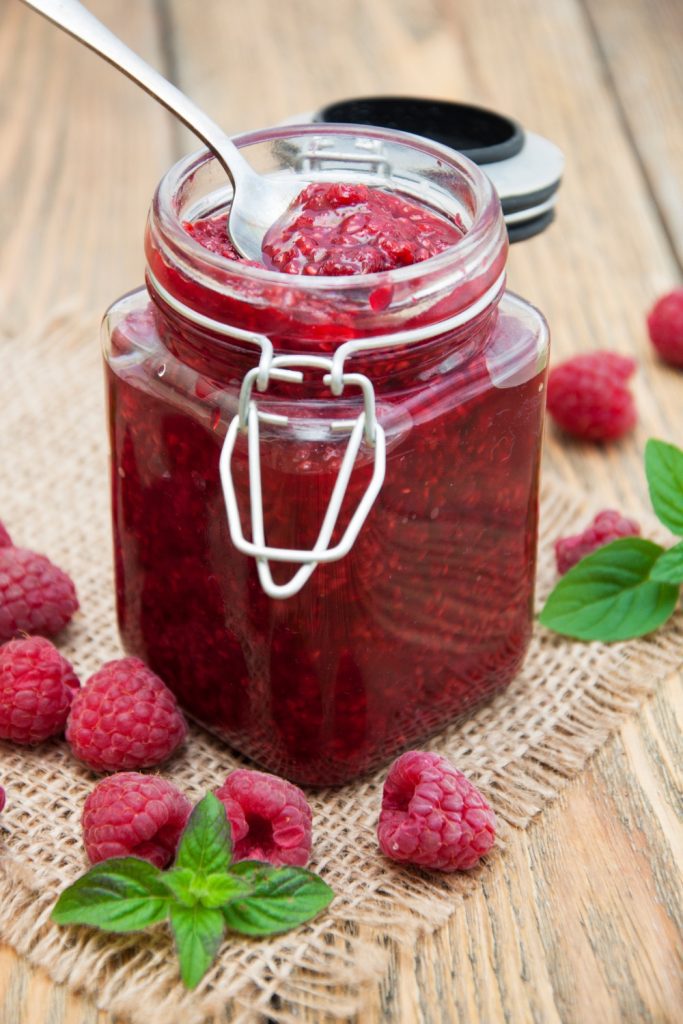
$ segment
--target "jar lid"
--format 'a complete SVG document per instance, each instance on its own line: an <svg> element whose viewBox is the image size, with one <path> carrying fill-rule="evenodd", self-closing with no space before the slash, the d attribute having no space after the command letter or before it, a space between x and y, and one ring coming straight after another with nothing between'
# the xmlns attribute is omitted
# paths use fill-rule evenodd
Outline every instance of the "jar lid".
<svg viewBox="0 0 683 1024"><path fill-rule="evenodd" d="M555 144L537 134L525 131L518 122L498 112L462 103L406 96L377 96L349 99L331 104L308 116L309 120L327 123L363 124L411 132L431 139L459 151L483 168L498 192L511 243L524 240L543 231L554 219L556 197L564 167L564 155Z"/></svg>

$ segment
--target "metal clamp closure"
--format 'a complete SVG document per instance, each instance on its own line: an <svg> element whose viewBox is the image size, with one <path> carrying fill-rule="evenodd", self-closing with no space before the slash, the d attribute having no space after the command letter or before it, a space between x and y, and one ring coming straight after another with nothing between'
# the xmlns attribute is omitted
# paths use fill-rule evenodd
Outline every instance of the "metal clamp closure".
<svg viewBox="0 0 683 1024"><path fill-rule="evenodd" d="M262 369L255 367L247 373L242 383L237 414L230 423L220 457L220 472L231 538L238 550L255 558L260 581L265 593L274 598L287 598L299 592L320 562L330 562L344 557L352 548L383 483L386 465L386 445L384 429L377 423L374 391L371 381L363 375L354 373L342 374L341 385L357 385L363 393L364 409L354 420L333 420L331 429L351 433L328 506L316 541L311 551L271 547L266 544L263 512L259 434L259 422L286 426L289 417L259 410L252 396L255 382L259 391L265 391L269 378L282 381L303 382L303 372L290 368L295 366L327 370L322 379L327 387L332 387L332 359L316 356L277 356L272 359L265 381ZM372 477L339 542L333 547L329 547L363 438L375 451ZM252 542L244 537L232 472L232 458L238 434L247 432ZM275 584L268 561L299 563L300 567L286 584Z"/></svg>

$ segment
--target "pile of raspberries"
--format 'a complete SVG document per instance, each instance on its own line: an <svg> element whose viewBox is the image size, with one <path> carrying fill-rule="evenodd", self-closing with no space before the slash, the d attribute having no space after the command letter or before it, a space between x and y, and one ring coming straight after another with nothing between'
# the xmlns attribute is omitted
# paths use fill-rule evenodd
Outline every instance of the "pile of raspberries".
<svg viewBox="0 0 683 1024"><path fill-rule="evenodd" d="M0 739L31 746L63 733L74 756L94 771L112 774L98 783L86 799L81 819L86 853L92 863L119 856L137 855L162 868L170 864L193 805L174 784L159 776L142 774L138 769L158 767L170 758L185 741L188 727L172 692L141 660L131 657L108 661L82 685L73 668L47 637L63 630L79 606L72 580L44 556L13 545L7 530L0 524L0 643L0 710ZM378 832L379 846L390 859L444 871L472 868L495 843L495 815L474 785L444 759L434 754L412 751L399 758L390 769L385 786ZM312 812L303 791L288 781L266 773L237 768L216 791L230 821L234 860L255 859L278 865L306 865L312 856ZM0 787L0 811L6 796Z"/></svg>
<svg viewBox="0 0 683 1024"><path fill-rule="evenodd" d="M70 577L42 554L13 545L5 526L0 524L0 640L6 641L0 649L0 738L31 746L64 732L73 754L95 772L154 767L168 759L184 741L188 728L172 692L137 658L125 658L107 662L82 686L73 668L48 638L67 625L78 606L75 587Z"/></svg>
<svg viewBox="0 0 683 1024"><path fill-rule="evenodd" d="M377 835L381 851L392 860L446 872L471 869L493 847L496 833L495 815L477 788L444 758L431 752L409 751L398 758L390 768L385 782ZM192 808L186 796L166 779L135 772L121 772L102 780L85 800L82 821L86 852L92 864L111 857L131 855L142 857L162 868L170 863ZM224 805L231 827L234 860L253 859L280 865L306 866L312 851L312 811L304 793L295 784L263 772L239 769L232 771L215 793Z"/></svg>

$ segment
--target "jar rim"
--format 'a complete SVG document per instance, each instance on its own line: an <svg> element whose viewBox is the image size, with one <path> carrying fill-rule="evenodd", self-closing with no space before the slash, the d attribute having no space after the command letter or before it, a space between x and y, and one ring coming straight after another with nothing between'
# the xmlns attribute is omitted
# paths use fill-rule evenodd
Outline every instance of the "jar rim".
<svg viewBox="0 0 683 1024"><path fill-rule="evenodd" d="M237 280L258 282L263 285L284 285L319 294L328 289L338 294L346 289L373 288L383 284L396 285L451 269L453 262L468 264L481 261L485 250L494 253L508 244L500 201L491 181L479 167L462 154L436 142L411 133L364 125L308 123L280 125L239 134L232 139L239 148L294 136L345 135L401 144L435 158L451 169L457 171L468 188L473 204L472 222L459 240L440 253L408 266L369 273L332 276L291 275L227 258L206 248L185 230L178 212L177 199L184 187L203 166L216 159L209 150L203 149L190 154L171 166L157 186L153 203L154 216L168 243L197 267L230 273Z"/></svg>

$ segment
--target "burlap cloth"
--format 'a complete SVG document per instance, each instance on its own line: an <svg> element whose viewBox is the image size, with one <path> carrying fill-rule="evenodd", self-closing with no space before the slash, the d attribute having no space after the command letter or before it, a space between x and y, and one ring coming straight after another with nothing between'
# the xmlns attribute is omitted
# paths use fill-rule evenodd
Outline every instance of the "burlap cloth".
<svg viewBox="0 0 683 1024"><path fill-rule="evenodd" d="M79 822L82 803L97 777L75 762L61 740L28 750L0 744L0 781L9 794L0 834L0 937L58 981L87 993L100 1006L137 1024L204 1024L221 1021L300 1020L304 1006L336 1018L349 1018L362 1003L363 986L379 979L386 965L388 940L412 943L420 929L438 929L496 866L512 828L524 828L605 739L623 715L683 660L683 626L680 615L650 639L612 646L575 644L537 629L525 667L507 692L431 741L429 748L448 756L481 787L500 817L499 849L476 871L460 877L444 877L393 866L381 857L374 837L383 773L343 789L311 793L314 816L314 867L338 893L329 913L290 934L267 941L250 941L229 935L218 960L195 993L189 995L180 985L169 935L163 926L148 934L118 938L83 928L61 929L48 921L57 893L85 869ZM0 410L0 515L18 542L44 551L73 575L83 609L59 641L83 679L106 659L120 655L113 602L103 390L95 320L64 313L32 337L1 339ZM185 751L162 771L195 800L244 760L204 732L194 727ZM544 598L555 579L551 539L572 531L601 505L587 503L546 474L543 488L538 596ZM659 527L644 509L641 520L648 535L657 537Z"/></svg>

